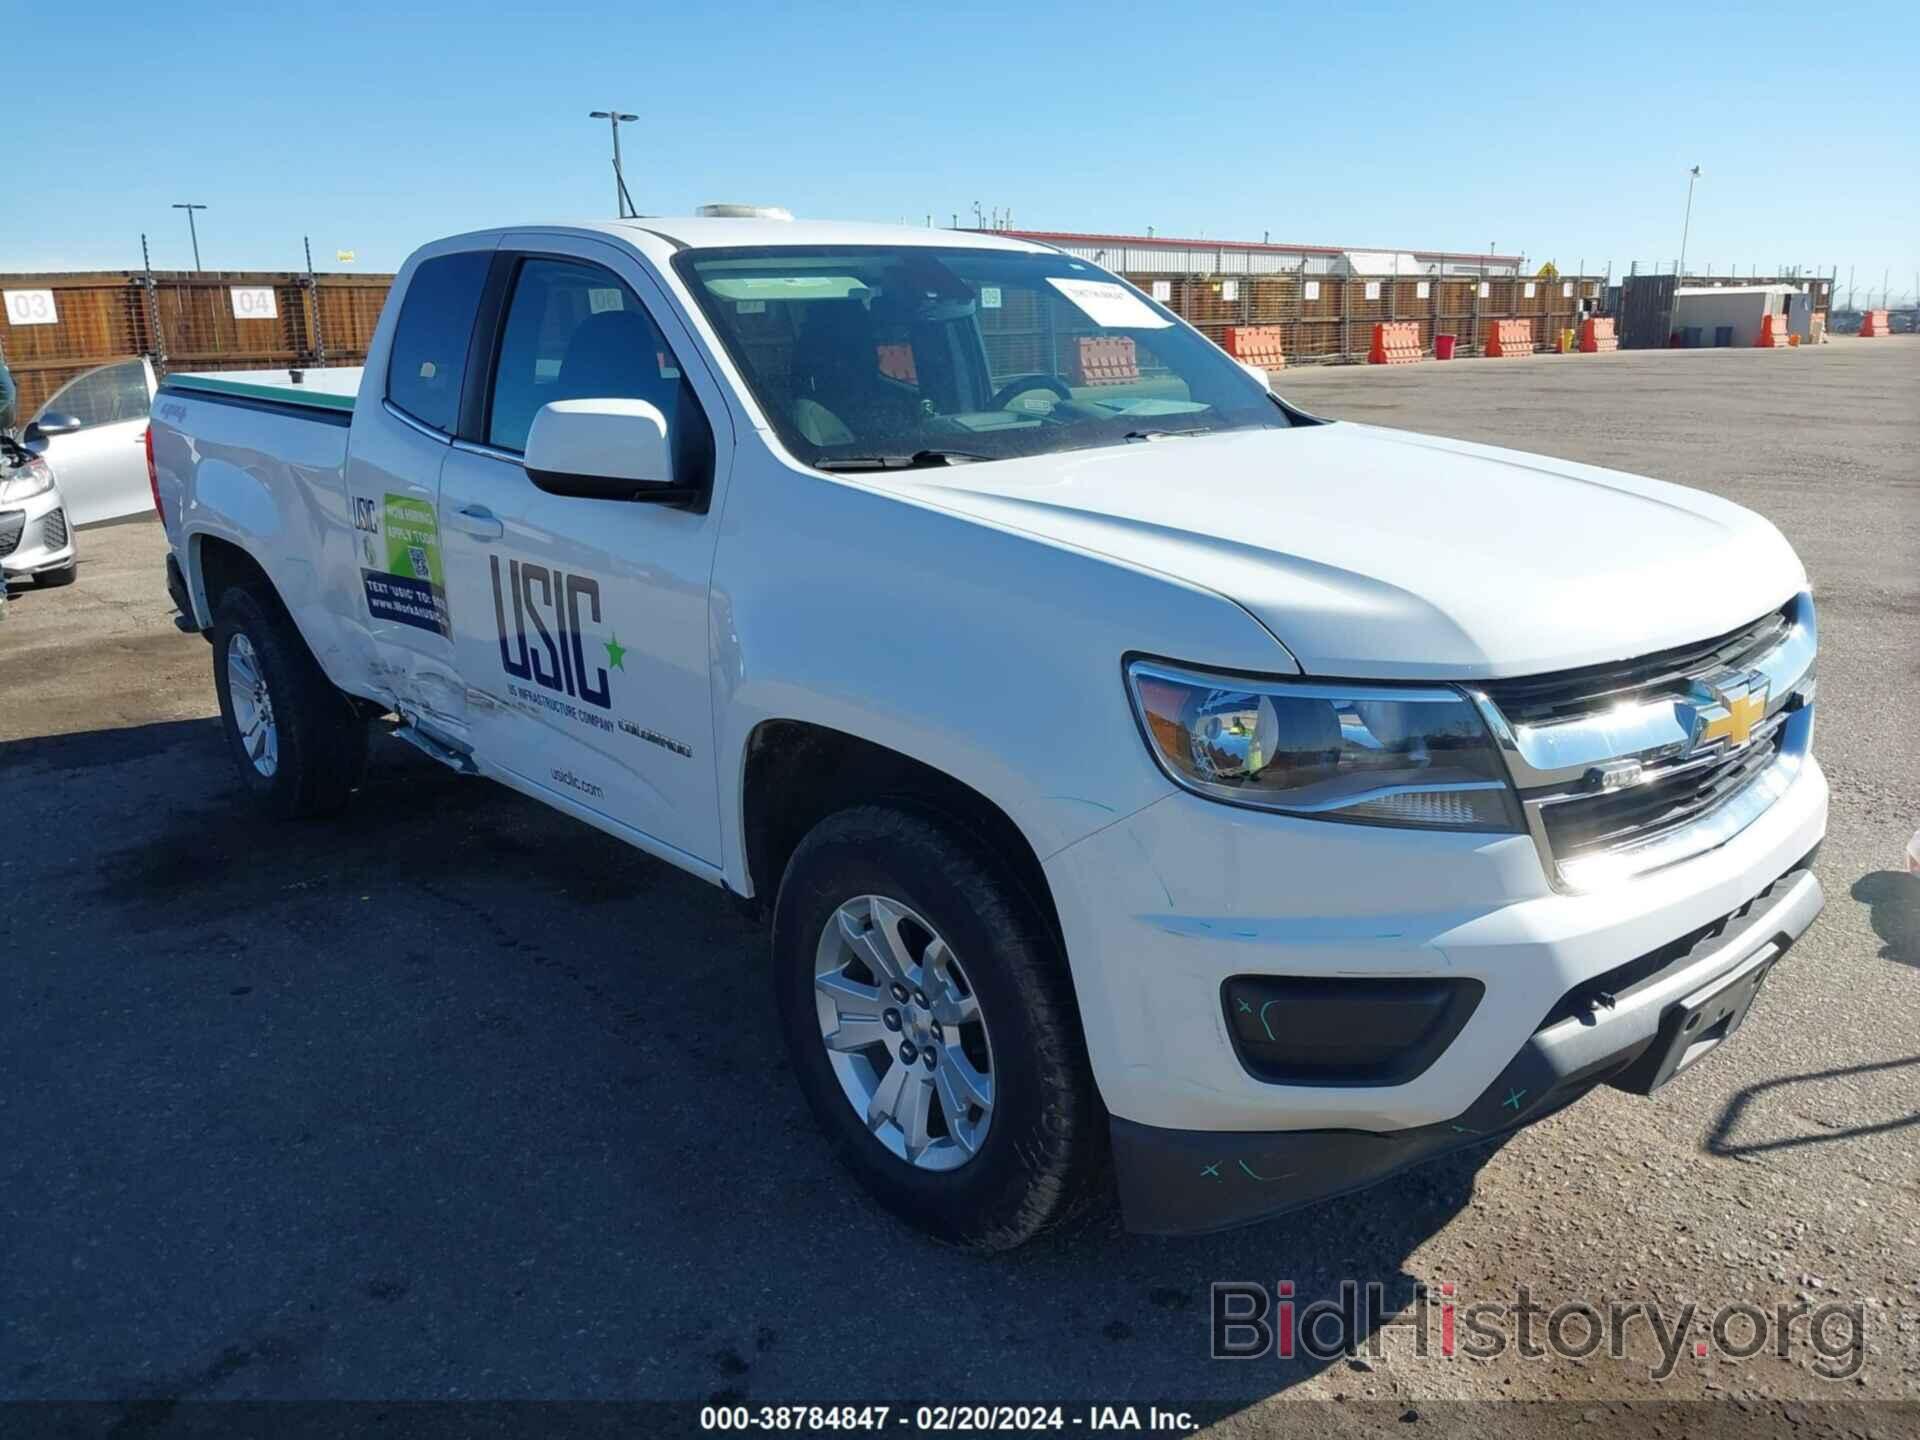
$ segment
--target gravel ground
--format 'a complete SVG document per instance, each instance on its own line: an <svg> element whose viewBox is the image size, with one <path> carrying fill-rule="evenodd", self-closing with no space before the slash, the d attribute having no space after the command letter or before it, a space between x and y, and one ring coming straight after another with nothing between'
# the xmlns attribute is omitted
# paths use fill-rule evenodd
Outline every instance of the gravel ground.
<svg viewBox="0 0 1920 1440"><path fill-rule="evenodd" d="M1562 1417L1608 1422L1612 1400L1765 1397L1831 1402L1920 1398L1920 883L1896 872L1920 814L1920 746L1913 723L1920 617L1920 341L1899 338L1792 352L1682 352L1286 372L1280 389L1320 413L1529 448L1696 484L1757 508L1782 526L1814 574L1823 624L1818 750L1833 784L1831 835L1817 867L1829 904L1732 1045L1649 1102L1606 1090L1500 1146L1433 1164L1361 1196L1224 1236L1176 1241L1125 1236L1110 1210L993 1263L930 1248L870 1208L826 1159L784 1065L761 969L765 938L712 890L534 805L389 745L348 817L306 826L262 825L241 810L220 743L204 643L172 630L152 522L83 531L78 585L19 597L0 626L0 894L0 1397L172 1402L199 1399L467 1397L1202 1401L1225 1407L1224 1432L1256 1433L1291 1399L1377 1401L1376 1417L1485 1396L1577 1401ZM1659 1347L1640 1325L1624 1358L1447 1360L1389 1327L1377 1359L1209 1361L1209 1282L1292 1280L1300 1302L1337 1294L1340 1278L1379 1282L1389 1310L1410 1304L1416 1283L1453 1283L1457 1301L1635 1301L1700 1307L1670 1379L1648 1378ZM1865 1348L1857 1376L1822 1380L1806 1338L1741 1363L1690 1353L1716 1305L1857 1305ZM1857 1432L1893 1434L1916 1418L1863 1415Z"/></svg>

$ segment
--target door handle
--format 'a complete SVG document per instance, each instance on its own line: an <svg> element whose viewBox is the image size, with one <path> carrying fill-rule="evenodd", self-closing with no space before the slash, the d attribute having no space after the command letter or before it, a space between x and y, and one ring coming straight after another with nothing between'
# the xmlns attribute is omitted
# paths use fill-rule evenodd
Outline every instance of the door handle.
<svg viewBox="0 0 1920 1440"><path fill-rule="evenodd" d="M501 538L504 530L503 524L485 505L469 505L455 512L452 522L455 527L463 532L480 539L488 540Z"/></svg>

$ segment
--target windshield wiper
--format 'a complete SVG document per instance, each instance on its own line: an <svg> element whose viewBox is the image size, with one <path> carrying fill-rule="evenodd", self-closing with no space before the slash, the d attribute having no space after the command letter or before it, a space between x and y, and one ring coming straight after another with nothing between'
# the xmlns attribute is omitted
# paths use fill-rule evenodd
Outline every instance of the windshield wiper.
<svg viewBox="0 0 1920 1440"><path fill-rule="evenodd" d="M939 467L990 460L994 457L967 451L943 449L922 449L908 455L888 454L830 457L814 462L815 468L826 471L879 471Z"/></svg>
<svg viewBox="0 0 1920 1440"><path fill-rule="evenodd" d="M1209 429L1198 428L1194 429L1174 431L1166 430L1136 430L1126 432L1122 438L1133 442L1156 441L1172 438L1184 438L1212 433Z"/></svg>

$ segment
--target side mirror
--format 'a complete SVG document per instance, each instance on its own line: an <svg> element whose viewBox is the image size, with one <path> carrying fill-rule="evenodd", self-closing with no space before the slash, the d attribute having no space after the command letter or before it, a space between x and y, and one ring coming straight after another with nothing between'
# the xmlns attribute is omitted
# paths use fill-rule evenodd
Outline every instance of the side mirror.
<svg viewBox="0 0 1920 1440"><path fill-rule="evenodd" d="M22 442L28 444L43 443L56 436L78 432L84 427L77 418L60 412L44 412L28 424L22 433Z"/></svg>
<svg viewBox="0 0 1920 1440"><path fill-rule="evenodd" d="M1249 361L1237 361L1250 377L1264 390L1271 391L1271 381L1269 373L1263 366Z"/></svg>
<svg viewBox="0 0 1920 1440"><path fill-rule="evenodd" d="M691 505L704 496L702 487L676 485L666 420L659 409L649 402L625 398L560 400L543 406L533 419L524 454L524 466L533 485L548 493L579 498Z"/></svg>

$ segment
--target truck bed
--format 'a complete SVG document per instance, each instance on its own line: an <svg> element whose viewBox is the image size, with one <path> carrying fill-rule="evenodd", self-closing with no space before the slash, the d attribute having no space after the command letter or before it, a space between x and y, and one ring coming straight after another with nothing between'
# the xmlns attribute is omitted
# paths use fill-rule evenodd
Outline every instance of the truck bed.
<svg viewBox="0 0 1920 1440"><path fill-rule="evenodd" d="M365 646L353 643L366 628L355 600L362 583L360 550L347 493L345 466L361 368L338 367L297 373L286 369L167 375L156 397L151 424L157 489L170 534L191 519L192 539L176 536L189 575L199 573L190 560L199 545L218 540L244 551L266 574L332 682L360 694L366 685ZM202 628L213 624L212 610L203 604L193 616Z"/></svg>
<svg viewBox="0 0 1920 1440"><path fill-rule="evenodd" d="M363 368L356 366L298 370L286 369L167 374L162 384L163 389L194 391L351 414L360 386Z"/></svg>

